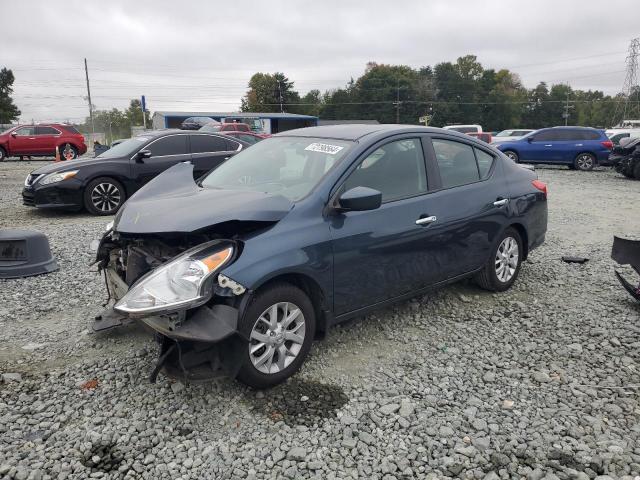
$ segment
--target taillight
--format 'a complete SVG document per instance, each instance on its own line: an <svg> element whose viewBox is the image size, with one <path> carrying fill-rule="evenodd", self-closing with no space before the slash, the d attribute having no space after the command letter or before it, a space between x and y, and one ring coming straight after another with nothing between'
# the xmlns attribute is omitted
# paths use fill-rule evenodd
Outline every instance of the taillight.
<svg viewBox="0 0 640 480"><path fill-rule="evenodd" d="M547 192L548 194L547 188L547 184L539 180L532 180L532 185L537 189L544 193L545 199L547 196Z"/></svg>
<svg viewBox="0 0 640 480"><path fill-rule="evenodd" d="M612 150L613 146L613 142L611 140L608 140L600 142L603 146L609 150Z"/></svg>

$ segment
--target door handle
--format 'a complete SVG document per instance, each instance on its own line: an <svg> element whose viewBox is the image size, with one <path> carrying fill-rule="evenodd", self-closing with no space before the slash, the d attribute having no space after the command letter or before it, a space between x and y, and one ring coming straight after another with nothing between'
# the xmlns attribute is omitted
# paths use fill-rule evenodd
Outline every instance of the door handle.
<svg viewBox="0 0 640 480"><path fill-rule="evenodd" d="M503 206L507 204L509 200L509 199L504 198L506 199L500 199L493 202L493 205L497 207L499 207Z"/></svg>
<svg viewBox="0 0 640 480"><path fill-rule="evenodd" d="M438 217L434 216L426 216L428 217L423 217L418 219L415 221L416 225L427 225L432 223L436 221Z"/></svg>
<svg viewBox="0 0 640 480"><path fill-rule="evenodd" d="M551 147L554 145L550 144L546 144L543 146L547 147Z"/></svg>

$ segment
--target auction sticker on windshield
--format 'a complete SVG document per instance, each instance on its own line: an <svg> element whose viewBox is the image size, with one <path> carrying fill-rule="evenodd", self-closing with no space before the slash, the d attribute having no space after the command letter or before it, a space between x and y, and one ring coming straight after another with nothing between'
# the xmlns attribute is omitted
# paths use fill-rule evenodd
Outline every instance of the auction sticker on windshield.
<svg viewBox="0 0 640 480"><path fill-rule="evenodd" d="M321 143L313 143L305 148L305 150L319 152L334 155L343 149L345 147Z"/></svg>

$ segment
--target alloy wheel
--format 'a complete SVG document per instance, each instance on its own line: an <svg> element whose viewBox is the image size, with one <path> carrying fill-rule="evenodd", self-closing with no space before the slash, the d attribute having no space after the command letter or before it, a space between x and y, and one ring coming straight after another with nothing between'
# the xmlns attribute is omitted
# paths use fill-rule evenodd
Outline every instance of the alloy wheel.
<svg viewBox="0 0 640 480"><path fill-rule="evenodd" d="M519 249L517 240L509 236L504 238L497 250L495 260L495 269L498 280L503 283L509 282L514 275L518 267Z"/></svg>
<svg viewBox="0 0 640 480"><path fill-rule="evenodd" d="M577 165L577 167L581 170L588 170L592 169L594 165L593 158L591 155L587 154L583 154L579 155L576 161Z"/></svg>
<svg viewBox="0 0 640 480"><path fill-rule="evenodd" d="M259 371L266 374L272 374L280 372L286 368L293 362L300 352L304 343L306 326L304 316L301 309L293 303L287 302L278 302L265 310L255 323L250 334L249 353L252 364Z"/></svg>
<svg viewBox="0 0 640 480"><path fill-rule="evenodd" d="M509 151L505 152L505 154L506 156L515 162L519 161L518 160L518 157L516 153L512 151Z"/></svg>
<svg viewBox="0 0 640 480"><path fill-rule="evenodd" d="M121 193L117 186L111 183L104 182L96 185L91 192L91 200L95 208L103 212L108 212L117 209L121 201Z"/></svg>

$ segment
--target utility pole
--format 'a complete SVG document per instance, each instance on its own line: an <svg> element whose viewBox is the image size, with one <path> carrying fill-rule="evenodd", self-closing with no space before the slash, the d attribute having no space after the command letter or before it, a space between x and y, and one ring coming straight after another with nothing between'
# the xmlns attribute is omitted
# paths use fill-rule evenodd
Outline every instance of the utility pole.
<svg viewBox="0 0 640 480"><path fill-rule="evenodd" d="M90 119L91 123L92 135L92 140L95 140L95 130L91 98L90 92L90 88L88 72L87 61L85 57L84 61L86 80L87 89L87 93L89 108Z"/></svg>
<svg viewBox="0 0 640 480"><path fill-rule="evenodd" d="M280 105L280 112L283 113L284 113L283 106L283 98L282 93L281 82L278 78L277 82L278 82L279 99Z"/></svg>
<svg viewBox="0 0 640 480"><path fill-rule="evenodd" d="M574 108L574 106L570 104L569 98L570 90L570 86L568 82L566 84L567 89L566 94L566 99L564 107L564 111L562 115L565 121L565 126L569 125L568 124L568 119L570 115L569 110Z"/></svg>
<svg viewBox="0 0 640 480"><path fill-rule="evenodd" d="M400 124L400 106L402 102L400 102L399 95L399 78L397 78L396 91L396 101L392 103L394 104L396 108L396 124Z"/></svg>

